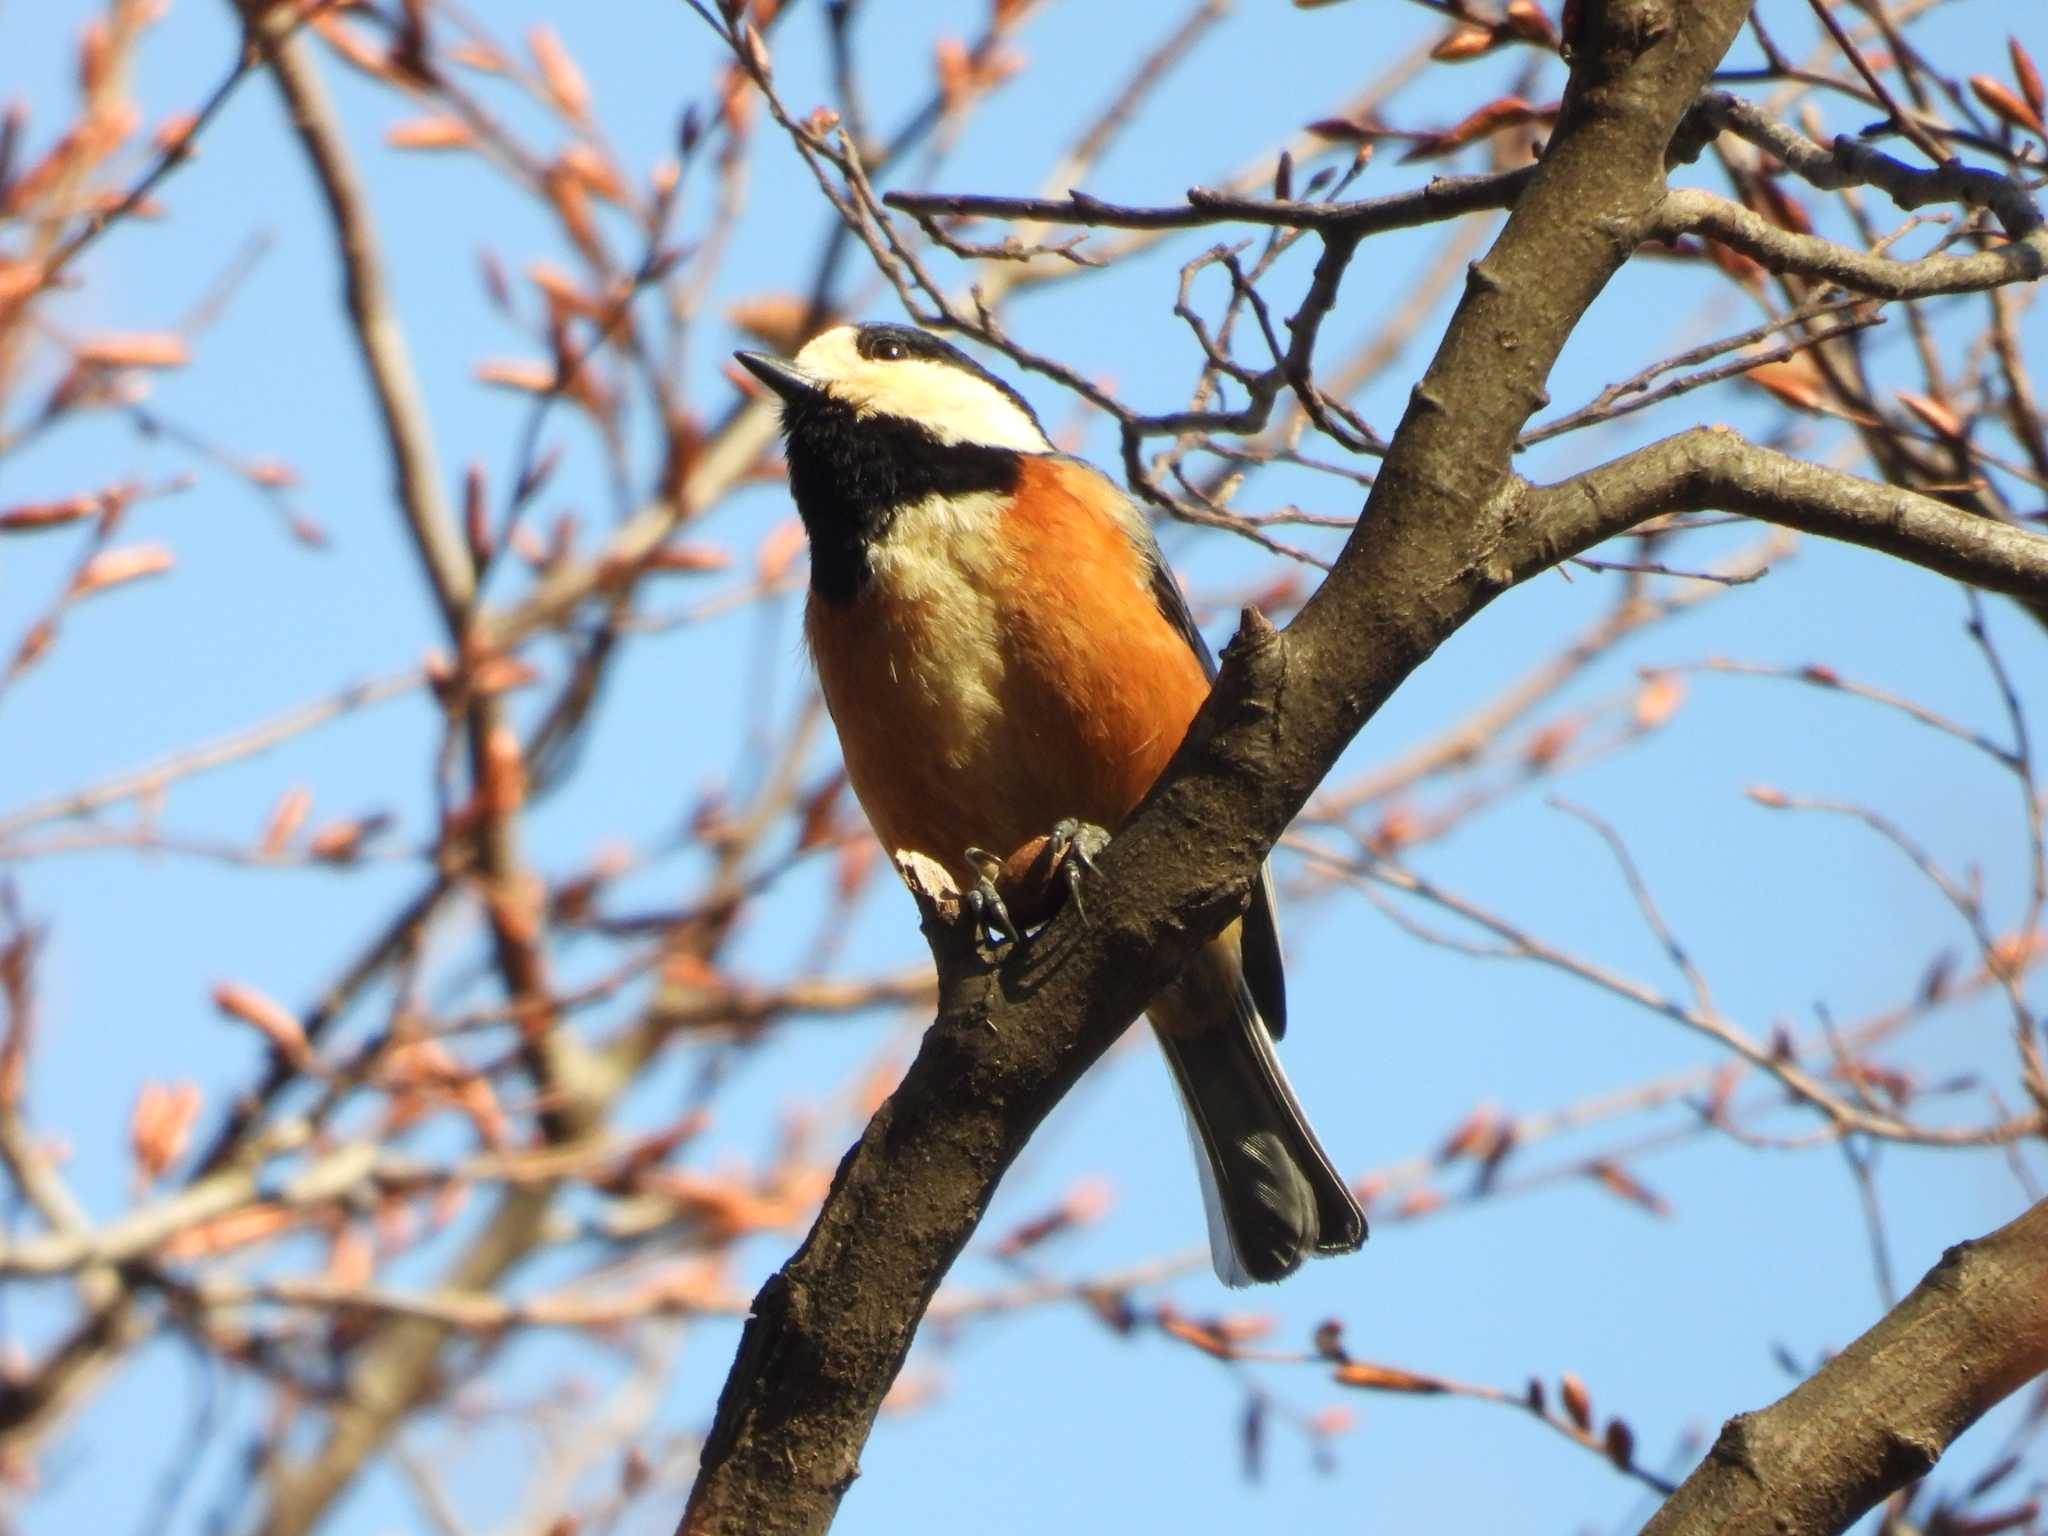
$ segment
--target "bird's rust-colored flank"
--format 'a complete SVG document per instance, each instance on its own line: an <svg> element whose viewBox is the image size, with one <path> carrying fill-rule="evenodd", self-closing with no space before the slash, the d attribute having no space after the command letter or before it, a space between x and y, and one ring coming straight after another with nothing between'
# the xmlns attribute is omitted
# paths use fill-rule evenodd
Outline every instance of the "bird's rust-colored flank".
<svg viewBox="0 0 2048 1536"><path fill-rule="evenodd" d="M1199 659L1156 606L1146 557L1124 528L1135 513L1116 487L1083 463L1047 457L1024 459L1017 496L991 499L969 520L946 508L910 508L873 558L874 575L854 602L838 605L812 598L806 628L853 786L885 848L922 851L965 879L962 851L972 844L1004 854L1071 816L1113 828L1138 803L1171 756L1209 689Z"/></svg>

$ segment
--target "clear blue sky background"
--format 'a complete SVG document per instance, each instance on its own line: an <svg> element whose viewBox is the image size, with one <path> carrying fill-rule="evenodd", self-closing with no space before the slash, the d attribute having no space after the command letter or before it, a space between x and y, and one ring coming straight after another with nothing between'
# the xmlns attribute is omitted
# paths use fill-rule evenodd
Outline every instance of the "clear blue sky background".
<svg viewBox="0 0 2048 1536"><path fill-rule="evenodd" d="M222 441L295 464L332 547L310 553L232 479L109 422L74 425L0 467L0 504L198 467L198 488L135 513L132 533L173 543L180 569L77 612L52 660L0 704L0 812L418 658L439 628L403 537L339 301L331 244L272 88L252 81L164 195L169 218L107 239L60 314L76 330L171 327L251 235L272 246L156 404ZM1170 1289L1183 1309L1270 1312L1285 1347L1337 1316L1358 1355L1509 1387L1572 1369L1633 1426L1646 1464L1790 1385L1772 1346L1807 1361L1848 1341L1879 1314L1863 1224L1838 1150L1749 1151L1716 1137L1634 1165L1675 1209L1660 1221L1581 1180L1415 1224L1382 1223L1367 1250L1250 1297L1228 1297L1202 1272ZM1277 1423L1263 1482L1240 1472L1233 1372L1154 1335L1119 1342L1078 1309L1032 1313L914 1355L942 1398L877 1430L838 1529L871 1532L1617 1529L1643 1509L1638 1488L1522 1417L1474 1404L1346 1396L1312 1369L1253 1369L1275 1400L1307 1412L1341 1400L1361 1414L1325 1476ZM2013 787L1964 750L1858 704L1776 683L1709 677L1652 743L1559 786L1615 823L1731 1015L1756 1034L1902 999L1934 950L1967 937L1899 857L1846 823L1771 815L1741 794L1754 781L1872 804L2014 911L2024 878ZM252 1039L216 1021L206 991L226 975L302 1003L416 877L406 864L281 873L103 854L28 863L13 873L27 910L50 925L32 1113L71 1142L70 1177L98 1214L129 1198L124 1126L139 1082L191 1076L217 1101L251 1070ZM1361 1170L1428 1149L1478 1101L1531 1112L1721 1058L1703 1042L1572 981L1418 945L1360 900L1340 899L1293 925L1291 1069L1341 1165ZM743 772L742 695L767 667L766 719L785 719L809 686L791 606L638 642L619 670L573 786L532 816L532 858L547 872L574 870L608 839L658 840L706 787ZM485 240L513 266L559 253L537 217L464 159L385 152L396 101L329 67L371 187L448 473L475 457L503 477L524 406L471 380L478 358L528 350L489 310L475 273ZM1636 666L1722 655L1792 665L1818 660L2004 732L1955 587L1871 555L1810 542L1782 569L1657 632L1583 681L1578 702L1629 686ZM1311 13L1253 0L1224 22L1086 185L1098 195L1167 202L1332 108L1433 22L1421 10L1364 1ZM1115 1186L1112 1218L1046 1256L1075 1275L1197 1243L1200 1215L1177 1111L1149 1045L1107 1062L1041 1133L990 1217L997 1233L1093 1172ZM1427 873L1562 945L1676 987L1594 838L1534 801L1479 818L1418 860ZM310 784L322 816L391 808L405 845L428 828L431 710L412 697L173 791L166 826L248 837L284 786ZM1074 124L1110 95L1174 8L1059 1L1022 29L1020 46L1057 67L1058 101L1031 77L977 114L940 186L1032 191ZM565 34L629 167L644 175L707 77L715 41L678 0L499 0L483 10L508 41L542 18ZM59 1441L24 1525L49 1533L133 1530L207 1380L187 1350L157 1343ZM1053 287L1014 310L1017 334L1163 408L1185 388L1192 352L1170 309L1173 270L1199 240L1131 269ZM1389 756L1461 715L1606 607L1612 576L1538 580L1471 624L1371 726L1340 774ZM1626 273L1599 303L1552 379L1560 405L1748 315L1661 269ZM2000 1156L1888 1151L1879 1172L1894 1267L1910 1283L1950 1243L2015 1215L2024 1197ZM877 1019L795 1028L727 1097L715 1145L760 1154L781 1108L823 1096L906 1026ZM803 284L825 215L792 152L765 138L721 302ZM68 108L78 0L0 0L0 88L33 102L38 146ZM929 90L931 37L980 17L921 0L870 0L860 50L881 127ZM233 57L225 4L182 0L149 38L138 87L150 121L199 99ZM2011 1082L2005 1016L1988 1004L1945 1012L1910 1047L1914 1064ZM517 1430L488 1430L449 1468L476 1530L507 1521L534 1448ZM1333 339L1366 335L1441 232L1376 241L1359 259ZM705 1424L736 1330L707 1324L689 1334L658 1423L682 1433ZM50 538L0 548L0 635L11 641L62 577L70 546ZM2017 6L1952 4L1921 38L1953 70L1997 69ZM220 1417L179 1528L220 1504L261 1391L218 1379ZM1445 125L1506 81L1490 61L1401 97L1389 115L1407 125ZM776 42L785 93L799 109L823 98L819 17L801 3ZM922 954L909 903L878 887L856 932L864 966ZM337 1533L425 1529L400 1483L367 1477L331 1522ZM1172 536L1199 592L1248 587L1264 569L1239 542ZM745 933L740 963L770 974L819 897L801 884ZM2040 629L1997 602L1992 625L2040 723L2048 721ZM732 498L700 532L745 556L787 505L771 486ZM598 457L558 419L570 455L542 510L611 511ZM709 414L729 398L717 370L737 336L703 325L688 377ZM1758 403L1730 389L1689 400L1650 431L1710 418L1764 425ZM1390 429L1440 315L1360 408ZM0 1298L7 1327L32 1348L49 1336L50 1299L19 1287ZM520 1344L495 1383L512 1393L550 1381L558 1343ZM1355 501L1332 481L1274 481L1257 495L1347 513ZM1530 473L1558 474L1630 437L1531 455ZM1384 153L1359 190L1399 190L1428 174ZM1050 420L1072 407L1042 380L1019 380ZM651 903L679 889L673 863L634 886ZM748 1249L754 1279L782 1257L781 1238ZM1531 1169L1600 1144L1597 1138L1531 1153ZM680 1079L670 1070L641 1107L652 1122ZM958 1278L991 1284L1001 1271L970 1253ZM1861 124L1829 102L1831 132ZM1795 40L1803 6L1777 6Z"/></svg>

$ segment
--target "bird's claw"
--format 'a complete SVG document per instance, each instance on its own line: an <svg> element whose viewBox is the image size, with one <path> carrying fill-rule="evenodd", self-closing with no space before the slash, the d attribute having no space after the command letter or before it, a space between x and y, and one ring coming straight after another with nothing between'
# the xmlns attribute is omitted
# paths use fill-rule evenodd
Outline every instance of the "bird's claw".
<svg viewBox="0 0 2048 1536"><path fill-rule="evenodd" d="M984 848L968 848L962 858L974 878L963 896L965 911L975 926L975 937L993 950L1015 943L1052 921L1064 896L1087 923L1087 909L1081 900L1081 882L1086 874L1102 872L1095 856L1110 845L1110 834L1096 824L1068 817L1042 838L1034 838L1004 859Z"/></svg>
<svg viewBox="0 0 2048 1536"><path fill-rule="evenodd" d="M1083 873L1101 876L1101 871L1094 858L1109 844L1110 834L1099 826L1074 818L1064 818L1051 831L1049 849L1053 866L1058 869L1065 883L1068 898L1084 922L1088 920L1082 895Z"/></svg>
<svg viewBox="0 0 2048 1536"><path fill-rule="evenodd" d="M1071 817L1058 823L1049 834L1035 838L1004 858L979 847L964 849L963 861L974 878L962 894L964 916L973 924L975 938L993 952L1026 939L1026 929L1036 929L1052 919L1062 894L1087 921L1081 890L1085 874L1101 872L1094 859L1109 843L1109 834L1100 827Z"/></svg>
<svg viewBox="0 0 2048 1536"><path fill-rule="evenodd" d="M1006 905L996 883L1004 871L1004 861L986 850L970 846L965 852L964 857L977 874L974 884L963 893L965 909L977 939L994 952L1018 940L1022 936Z"/></svg>

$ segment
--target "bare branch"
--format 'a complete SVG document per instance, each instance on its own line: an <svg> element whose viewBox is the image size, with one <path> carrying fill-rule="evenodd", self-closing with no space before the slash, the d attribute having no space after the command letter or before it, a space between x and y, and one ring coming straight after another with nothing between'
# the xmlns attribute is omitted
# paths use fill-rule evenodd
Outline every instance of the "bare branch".
<svg viewBox="0 0 2048 1536"><path fill-rule="evenodd" d="M2048 1202L1988 1236L1952 1247L1901 1304L1793 1392L1769 1408L1729 1420L1706 1459L1645 1528L1645 1536L1737 1535L1794 1532L1815 1536L1844 1530L1877 1501L1928 1472L1954 1439L1984 1413L2048 1366Z"/></svg>
<svg viewBox="0 0 2048 1536"><path fill-rule="evenodd" d="M1957 510L1913 492L1879 484L1749 443L1729 428L1693 428L1549 487L1530 489L1514 517L1517 568L1546 544L1556 556L1572 553L1654 514L1685 511L1727 510L1880 550L1989 590L2037 600L2048 597L2048 537Z"/></svg>
<svg viewBox="0 0 2048 1536"><path fill-rule="evenodd" d="M1323 203L1255 198L1190 188L1185 207L1141 207L1109 203L1077 191L1062 199L928 193L890 192L882 202L928 225L944 217L974 217L1026 221L1037 224L1151 230L1194 228L1233 223L1313 230L1360 239L1370 235L1442 221L1467 213L1508 208L1531 180L1530 168L1486 175L1437 178L1419 189L1353 202Z"/></svg>
<svg viewBox="0 0 2048 1536"><path fill-rule="evenodd" d="M1669 241L1688 234L1707 236L1730 246L1774 272L1802 274L1825 279L1850 290L1879 297L1905 299L1984 290L2039 279L2048 268L2048 231L2038 225L2013 242L1968 254L1936 254L1905 262L1862 252L1823 237L1786 231L1726 198L1697 189L1673 189L1645 228L1645 237Z"/></svg>
<svg viewBox="0 0 2048 1536"><path fill-rule="evenodd" d="M428 415L384 274L366 194L348 158L334 110L291 11L252 0L235 0L278 82L294 126L311 161L329 209L344 262L346 299L356 340L370 374L394 470L394 494L433 582L433 589L450 629L459 632L474 594L475 571L453 514L427 427Z"/></svg>

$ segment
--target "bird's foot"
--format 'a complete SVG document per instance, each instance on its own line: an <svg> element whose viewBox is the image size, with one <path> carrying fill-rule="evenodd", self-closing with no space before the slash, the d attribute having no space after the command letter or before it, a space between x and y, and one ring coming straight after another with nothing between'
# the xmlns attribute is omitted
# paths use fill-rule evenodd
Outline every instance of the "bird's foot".
<svg viewBox="0 0 2048 1536"><path fill-rule="evenodd" d="M1110 833L1091 823L1068 817L1056 825L1049 834L1031 840L1004 858L979 848L968 848L963 857L976 876L974 886L964 893L964 909L976 926L977 935L992 951L1051 921L1063 897L1087 920L1081 890L1086 875L1101 873L1095 859L1109 843Z"/></svg>

